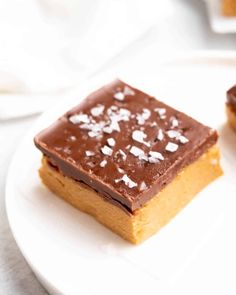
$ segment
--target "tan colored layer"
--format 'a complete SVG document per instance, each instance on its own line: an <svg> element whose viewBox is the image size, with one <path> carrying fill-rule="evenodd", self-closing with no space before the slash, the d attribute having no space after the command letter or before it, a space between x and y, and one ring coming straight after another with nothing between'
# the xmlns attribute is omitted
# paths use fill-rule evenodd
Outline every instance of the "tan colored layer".
<svg viewBox="0 0 236 295"><path fill-rule="evenodd" d="M228 122L231 127L236 131L236 113L233 109L232 111L232 107L230 107L230 106L226 104L226 111L228 119Z"/></svg>
<svg viewBox="0 0 236 295"><path fill-rule="evenodd" d="M155 233L173 217L201 190L209 183L222 174L222 171L219 164L219 151L217 147L213 147L195 162L184 169L175 179L153 198L141 208L136 210L133 215L127 214L120 208L105 200L94 191L87 186L82 184L62 175L49 165L45 157L42 159L42 166L39 172L43 182L49 189L64 199L75 207L95 217L100 222L125 239L135 244L140 243Z"/></svg>
<svg viewBox="0 0 236 295"><path fill-rule="evenodd" d="M236 16L236 0L222 0L222 11L223 15L231 17L234 16Z"/></svg>

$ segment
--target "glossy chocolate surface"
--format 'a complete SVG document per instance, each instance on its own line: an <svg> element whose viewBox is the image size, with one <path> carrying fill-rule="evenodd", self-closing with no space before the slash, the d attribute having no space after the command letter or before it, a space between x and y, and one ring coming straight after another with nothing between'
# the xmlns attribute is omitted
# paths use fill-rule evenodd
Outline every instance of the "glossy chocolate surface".
<svg viewBox="0 0 236 295"><path fill-rule="evenodd" d="M201 124L187 115L172 108L145 93L130 86L119 80L116 80L91 94L80 104L61 117L52 125L35 137L35 144L47 157L51 163L57 167L64 175L83 182L103 196L118 203L131 212L141 207L164 187L185 167L197 159L217 141L217 132Z"/></svg>
<svg viewBox="0 0 236 295"><path fill-rule="evenodd" d="M234 86L227 91L227 103L236 110L236 85Z"/></svg>

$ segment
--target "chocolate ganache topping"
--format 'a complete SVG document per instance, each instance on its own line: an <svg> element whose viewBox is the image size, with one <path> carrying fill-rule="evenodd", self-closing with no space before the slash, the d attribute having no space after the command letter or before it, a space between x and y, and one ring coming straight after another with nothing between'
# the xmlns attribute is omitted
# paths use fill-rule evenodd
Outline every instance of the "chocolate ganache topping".
<svg viewBox="0 0 236 295"><path fill-rule="evenodd" d="M236 85L234 86L227 91L227 103L235 109L236 109Z"/></svg>
<svg viewBox="0 0 236 295"><path fill-rule="evenodd" d="M73 179L84 183L106 198L118 203L131 213L142 206L166 186L185 167L197 159L217 141L217 132L182 113L172 108L141 91L119 80L114 81L91 94L80 104L65 114L52 125L38 134L35 138L35 143L52 165L57 167L62 174Z"/></svg>

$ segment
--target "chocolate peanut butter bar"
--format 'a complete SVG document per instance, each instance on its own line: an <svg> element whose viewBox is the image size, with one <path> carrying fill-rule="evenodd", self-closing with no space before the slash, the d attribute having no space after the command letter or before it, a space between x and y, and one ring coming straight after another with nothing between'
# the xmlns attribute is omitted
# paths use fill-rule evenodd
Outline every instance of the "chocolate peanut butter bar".
<svg viewBox="0 0 236 295"><path fill-rule="evenodd" d="M226 114L227 112L228 121L229 125L236 131L236 85L227 91Z"/></svg>
<svg viewBox="0 0 236 295"><path fill-rule="evenodd" d="M222 12L224 16L233 17L235 17L236 15L236 0L221 0L222 4Z"/></svg>
<svg viewBox="0 0 236 295"><path fill-rule="evenodd" d="M91 94L80 104L65 114L54 123L35 137L35 145L44 153L40 175L45 185L51 190L77 208L92 215L100 222L124 238L134 243L140 243L161 228L205 186L222 173L219 163L219 152L216 146L217 132L149 95L119 80L116 80Z"/></svg>

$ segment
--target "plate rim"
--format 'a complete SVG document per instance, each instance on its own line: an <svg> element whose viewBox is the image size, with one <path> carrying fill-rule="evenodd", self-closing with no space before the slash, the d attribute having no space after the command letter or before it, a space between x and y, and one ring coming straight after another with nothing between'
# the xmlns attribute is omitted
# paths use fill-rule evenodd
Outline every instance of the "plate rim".
<svg viewBox="0 0 236 295"><path fill-rule="evenodd" d="M44 112L34 121L32 125L23 137L20 143L14 153L9 164L5 184L5 205L6 213L9 224L10 229L16 243L18 247L25 259L37 278L47 291L51 294L63 294L62 290L58 289L57 284L54 282L48 280L44 275L43 271L37 266L33 264L30 254L25 252L24 246L18 238L15 227L15 222L14 218L11 213L11 196L10 196L13 191L11 184L13 177L13 167L16 160L18 156L19 151L21 147L25 141L33 131L35 127L51 109ZM196 59L204 62L206 60L217 61L221 60L226 61L234 60L236 64L236 52L229 50L192 50L194 51L180 52L174 54L170 57L158 62L160 65L168 63L177 62L196 60ZM104 76L102 72L91 78L86 78L86 84L88 83L96 77ZM125 58L121 63L121 64L125 62ZM116 67L114 65L111 69ZM107 76L105 77L109 76L109 71ZM104 72L107 74L107 71Z"/></svg>

